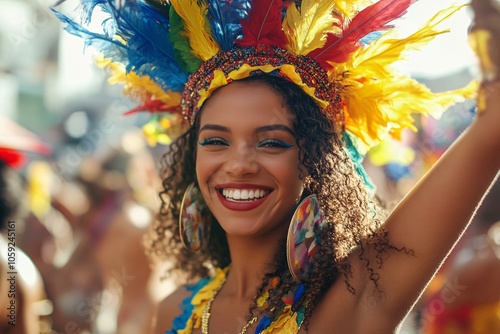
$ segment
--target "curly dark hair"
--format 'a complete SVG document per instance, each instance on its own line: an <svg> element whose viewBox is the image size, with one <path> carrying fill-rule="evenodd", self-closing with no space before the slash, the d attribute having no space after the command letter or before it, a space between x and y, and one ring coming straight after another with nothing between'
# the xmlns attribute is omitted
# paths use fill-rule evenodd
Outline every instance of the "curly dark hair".
<svg viewBox="0 0 500 334"><path fill-rule="evenodd" d="M267 85L280 94L293 115L293 128L299 149L300 170L305 186L304 196L316 194L327 223L318 233L318 251L312 262L313 267L311 277L306 283L307 289L301 300L294 304L295 310L302 305L307 306L305 316L306 324L322 295L339 277L343 277L350 292L356 293L348 281L352 271L347 258L356 248L374 284L378 288L378 273L384 254L393 247L388 243L387 235L381 224L383 211L375 197L368 192L363 180L355 171L354 165L343 145L342 137L336 132L332 123L321 111L316 102L293 83L272 75L251 76L242 80ZM178 220L183 193L189 184L196 182L195 169L197 136L199 128L199 116L195 124L174 142L162 159L163 190L160 194L162 204L158 220L154 225L149 238L148 247L150 254L175 260L174 268L186 273L192 279L209 275L210 268L227 266L232 262L225 233L213 215L209 246L195 254L182 247L179 233ZM257 292L256 297L268 290L269 294L266 310L260 310L272 319L280 313L284 306L283 296L297 288L298 283L292 279L287 266L285 235L280 246ZM377 263L372 263L362 255L367 244L372 244L377 253ZM258 307L255 299L249 311L249 319ZM279 284L270 283L279 277Z"/></svg>

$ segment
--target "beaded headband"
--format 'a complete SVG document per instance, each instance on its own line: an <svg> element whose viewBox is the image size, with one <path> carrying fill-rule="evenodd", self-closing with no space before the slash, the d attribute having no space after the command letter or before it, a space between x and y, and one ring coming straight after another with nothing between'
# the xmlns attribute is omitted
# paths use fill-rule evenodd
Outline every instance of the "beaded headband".
<svg viewBox="0 0 500 334"><path fill-rule="evenodd" d="M394 68L393 63L404 58L404 52L419 47L445 31L437 26L464 6L456 6L443 10L422 24L422 28L409 36L401 37L390 23L403 15L416 0L306 0L299 1L265 0L131 0L118 2L114 0L78 0L81 20L73 19L53 9L68 32L84 38L86 45L91 45L101 52L97 63L111 71L111 82L124 84L124 93L139 101L140 105L132 111L148 111L154 113L152 121L144 127L151 144L171 142L168 133L185 118L193 123L200 108L214 90L231 82L257 74L272 73L293 82L315 100L343 137L346 148L360 171L362 157L370 147L389 137L398 137L404 128L414 128L412 113L438 116L451 105L466 98L474 98L475 87L471 86L451 92L433 93L425 86ZM107 16L102 22L102 32L89 29L96 7Z"/></svg>
<svg viewBox="0 0 500 334"><path fill-rule="evenodd" d="M306 56L295 55L283 49L270 46L260 50L252 47L236 48L226 52L221 52L201 65L198 71L190 76L183 92L181 104L182 113L193 123L197 113L205 101L216 89L233 81L262 73L276 73L281 77L294 83L301 87L305 93L314 98L324 112L339 128L343 129L343 110L339 93L340 86L336 86L334 82L329 81L327 73L323 68L312 59Z"/></svg>

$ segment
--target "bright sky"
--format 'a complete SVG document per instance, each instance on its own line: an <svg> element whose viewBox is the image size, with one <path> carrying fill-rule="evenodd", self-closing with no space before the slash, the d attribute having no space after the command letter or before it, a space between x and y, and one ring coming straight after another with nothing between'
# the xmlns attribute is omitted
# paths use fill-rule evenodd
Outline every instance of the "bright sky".
<svg viewBox="0 0 500 334"><path fill-rule="evenodd" d="M468 44L467 39L467 32L472 16L472 12L469 6L461 10L444 23L443 27L450 28L450 32L437 37L428 45L421 49L421 52L412 53L408 63L401 64L405 71L409 72L416 76L421 77L433 78L443 76L460 70L467 67L475 67L475 57ZM423 22L430 18L431 13L435 13L439 10L449 7L450 5L468 3L468 0L418 0L411 8L403 24L415 27L408 31L412 32Z"/></svg>

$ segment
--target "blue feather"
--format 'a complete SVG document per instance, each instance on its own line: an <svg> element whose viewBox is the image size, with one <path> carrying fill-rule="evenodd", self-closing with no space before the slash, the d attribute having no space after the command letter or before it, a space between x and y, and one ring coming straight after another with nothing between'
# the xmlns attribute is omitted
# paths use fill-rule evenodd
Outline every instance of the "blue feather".
<svg viewBox="0 0 500 334"><path fill-rule="evenodd" d="M86 24L90 23L94 9L98 6L107 2L107 0L85 0L80 2L79 7L79 11L81 15L81 20ZM53 5L51 9L57 14L57 12L53 9L56 7L67 1L68 0L59 0Z"/></svg>
<svg viewBox="0 0 500 334"><path fill-rule="evenodd" d="M362 38L361 38L360 42L364 45L362 46L366 46L373 42L377 40L382 36L382 32L381 31L377 31L369 34Z"/></svg>
<svg viewBox="0 0 500 334"><path fill-rule="evenodd" d="M105 5L107 1L108 0L83 0L85 1L81 1L81 7L82 19L85 24L86 24L90 23L94 9L98 6Z"/></svg>
<svg viewBox="0 0 500 334"><path fill-rule="evenodd" d="M234 46L234 42L242 37L242 29L241 20L247 17L250 6L250 1L246 0L208 0L209 5L208 10L208 14L211 26L213 36L223 51L228 51Z"/></svg>
<svg viewBox="0 0 500 334"><path fill-rule="evenodd" d="M65 29L70 33L82 37L85 41L86 46L91 45L103 53L106 58L125 64L127 72L132 71L142 76L147 75L165 90L182 91L188 76L178 65L174 57L173 46L167 37L169 29L169 19L143 1L139 0L127 0L122 7L117 7L114 0L81 0L81 9L86 12L82 17L82 22L79 23L59 12L53 9L59 19L66 24ZM92 18L92 13L97 6L104 12L110 16L102 21L102 33L89 31L85 26L89 24ZM124 40L125 44L117 40L117 36Z"/></svg>
<svg viewBox="0 0 500 334"><path fill-rule="evenodd" d="M104 52L113 50L114 52L113 59L126 57L126 46L118 41L114 40L103 34L93 32L87 29L82 25L65 15L52 8L52 10L61 22L65 24L64 28L67 32L83 39L85 43L85 48L91 45L95 47L95 48Z"/></svg>

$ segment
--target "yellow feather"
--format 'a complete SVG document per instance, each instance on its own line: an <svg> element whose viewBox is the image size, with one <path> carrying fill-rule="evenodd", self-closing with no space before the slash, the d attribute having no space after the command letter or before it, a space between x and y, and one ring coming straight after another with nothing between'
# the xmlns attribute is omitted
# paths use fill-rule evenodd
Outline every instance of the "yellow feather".
<svg viewBox="0 0 500 334"><path fill-rule="evenodd" d="M338 24L338 20L332 16L333 9L336 1L334 0L323 1L309 0L303 0L299 10L295 4L291 4L287 9L285 17L283 21L283 28L288 40L288 50L293 53L301 55L306 55L316 49L323 47L326 41L326 34L330 32L341 32L340 28L334 26L334 22Z"/></svg>
<svg viewBox="0 0 500 334"><path fill-rule="evenodd" d="M476 88L475 82L464 88L448 92L434 93L422 84L407 76L401 76L392 64L402 59L404 51L410 48L415 49L427 43L446 30L438 30L436 26L463 7L459 6L443 10L426 23L423 28L410 36L402 39L397 39L394 32L390 31L374 42L367 48L356 51L347 62L342 64L334 64L334 68L329 74L332 80L340 81L346 90L342 93L346 106L346 129L355 134L359 138L364 152L389 136L397 138L404 128L415 129L412 114L417 113L439 117L441 113L453 104L468 98L473 98Z"/></svg>
<svg viewBox="0 0 500 334"><path fill-rule="evenodd" d="M348 20L350 20L360 11L366 7L367 7L375 2L372 0L337 0L335 6L335 11L343 17L344 17Z"/></svg>
<svg viewBox="0 0 500 334"><path fill-rule="evenodd" d="M220 49L210 32L206 27L209 26L205 16L208 9L208 5L205 1L189 0L171 0L171 3L177 13L183 20L190 45L194 53L201 59L205 61L217 54Z"/></svg>
<svg viewBox="0 0 500 334"><path fill-rule="evenodd" d="M454 104L474 97L478 84L474 82L463 88L446 92L434 93L426 86L407 76L400 77L375 80L369 80L361 84L348 87L344 99L346 106L346 129L353 133L366 145L366 149L389 137L399 138L401 131L406 128L415 130L413 114L431 115L436 118L440 117L444 111Z"/></svg>
<svg viewBox="0 0 500 334"><path fill-rule="evenodd" d="M428 21L420 30L405 38L398 38L396 35L396 29L391 30L383 35L377 40L370 44L370 46L362 50L357 54L353 56L352 66L357 67L366 62L377 63L377 76L386 75L383 70L397 61L404 59L404 51L411 49L415 50L428 43L437 36L450 31L445 29L438 29L438 25L455 13L464 7L464 5L451 7L441 11Z"/></svg>
<svg viewBox="0 0 500 334"><path fill-rule="evenodd" d="M170 106L176 106L180 104L181 97L179 92L165 91L147 76L140 76L133 72L126 73L124 65L116 62L112 62L108 59L103 58L100 54L96 59L97 65L103 68L108 68L112 74L108 80L111 84L115 84L119 83L124 85L124 94L135 100L144 101L151 97L158 99Z"/></svg>

